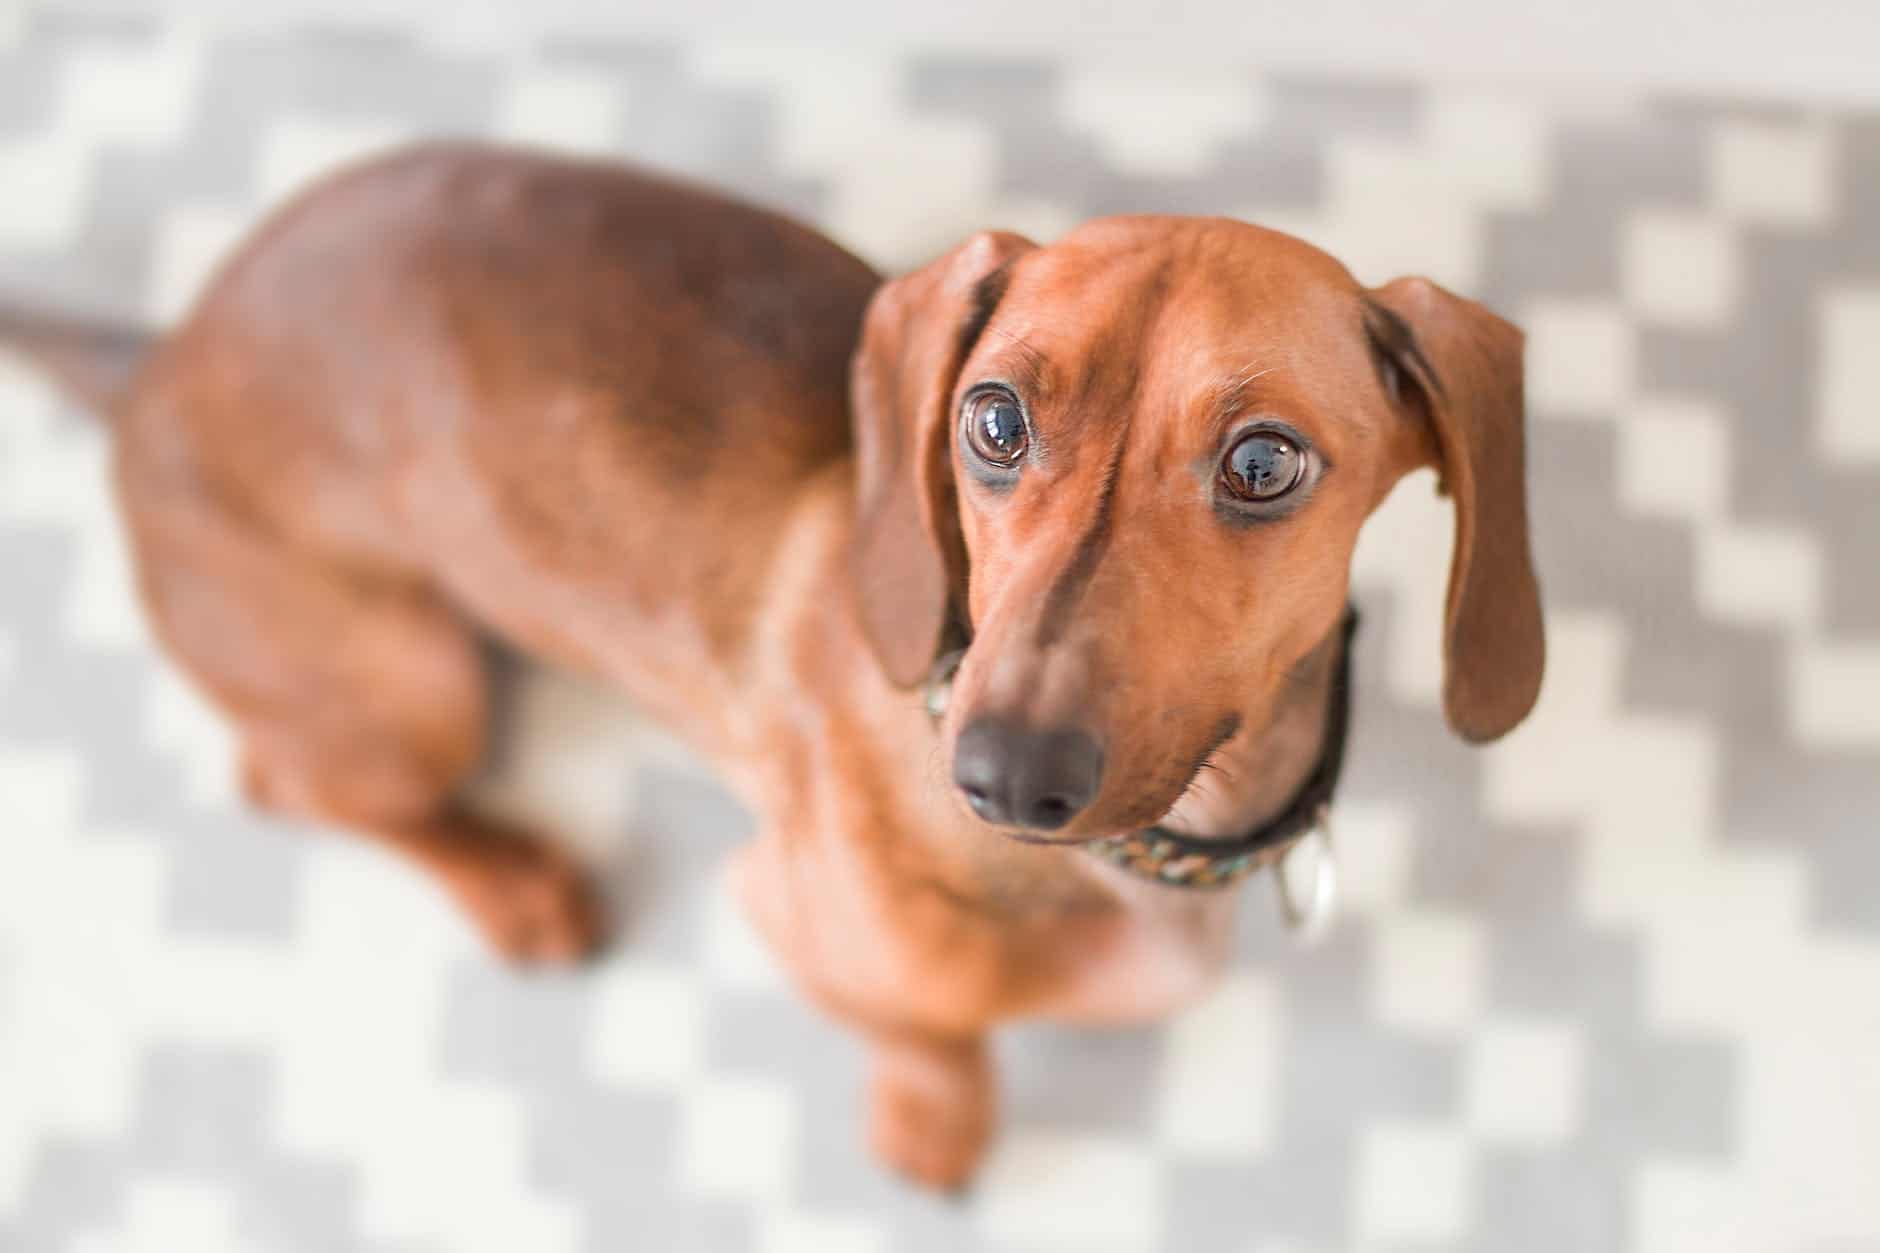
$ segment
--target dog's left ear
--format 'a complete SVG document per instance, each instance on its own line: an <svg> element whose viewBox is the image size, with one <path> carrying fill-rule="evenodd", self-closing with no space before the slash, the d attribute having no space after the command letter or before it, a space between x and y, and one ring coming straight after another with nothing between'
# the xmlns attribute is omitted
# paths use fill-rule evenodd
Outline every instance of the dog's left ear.
<svg viewBox="0 0 1880 1253"><path fill-rule="evenodd" d="M861 620L871 647L891 680L904 688L924 678L938 654L950 604L965 601L966 557L951 466L951 397L960 369L1002 294L1005 265L1035 244L1009 232L982 232L923 268L882 285L870 302L851 372L851 403L857 466L857 530L854 571Z"/></svg>
<svg viewBox="0 0 1880 1253"><path fill-rule="evenodd" d="M1386 362L1395 401L1431 425L1442 486L1455 499L1455 538L1446 606L1443 704L1448 722L1460 736L1474 742L1496 739L1525 718L1538 696L1545 655L1542 615L1529 542L1525 486L1523 332L1481 305L1454 295L1426 279L1404 277L1371 292L1370 336Z"/></svg>

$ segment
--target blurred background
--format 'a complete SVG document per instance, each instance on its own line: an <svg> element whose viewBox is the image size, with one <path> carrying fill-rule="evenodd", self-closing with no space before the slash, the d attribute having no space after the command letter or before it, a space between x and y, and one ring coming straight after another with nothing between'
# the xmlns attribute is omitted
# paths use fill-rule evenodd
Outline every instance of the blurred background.
<svg viewBox="0 0 1880 1253"><path fill-rule="evenodd" d="M0 360L0 1250L146 1251L1069 1250L1675 1250L1834 1253L1880 1250L1880 49L1880 7L1857 3L1568 5L1159 3L806 8L708 0L654 12L559 1L512 8L338 3L194 8L0 4L0 291L52 307L171 323L225 249L281 198L336 163L419 135L478 134L637 159L706 179L803 217L889 271L912 266L985 225L1050 237L1085 217L1131 209L1232 214L1297 232L1338 254L1366 283L1421 272L1489 303L1528 329L1532 516L1550 627L1549 677L1535 717L1488 751L1451 741L1437 709L1439 627L1450 521L1426 474L1409 480L1368 528L1358 566L1357 722L1337 824L1350 908L1326 943L1304 952L1285 940L1263 881L1250 884L1238 962L1217 996L1163 1029L1110 1033L1021 1026L999 1040L1009 1117L989 1169L963 1202L914 1195L866 1160L858 1132L861 1050L787 989L728 906L714 868L750 823L701 766L604 692L518 666L487 805L547 821L598 859L626 917L621 943L590 972L520 978L496 967L432 885L372 848L244 814L221 724L152 648L136 609L106 486L104 436L16 362Z"/></svg>

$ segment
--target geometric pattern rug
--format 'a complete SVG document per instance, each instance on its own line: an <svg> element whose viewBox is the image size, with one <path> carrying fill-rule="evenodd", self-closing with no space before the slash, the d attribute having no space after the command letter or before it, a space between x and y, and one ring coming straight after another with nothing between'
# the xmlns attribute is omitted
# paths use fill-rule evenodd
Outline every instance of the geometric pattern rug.
<svg viewBox="0 0 1880 1253"><path fill-rule="evenodd" d="M16 362L0 362L0 1249L33 1253L582 1251L1409 1250L1846 1253L1880 1246L1880 118L1711 100L1544 94L1503 87L1086 66L1073 61L569 39L495 48L458 29L223 31L30 10L0 26L0 291L59 307L172 322L220 255L269 207L333 163L418 135L482 134L628 157L705 179L802 216L892 271L994 224L1049 238L1085 217L1134 209L1236 215L1304 234L1370 282L1420 272L1492 304L1529 330L1531 502L1550 633L1546 689L1530 723L1486 751L1450 739L1438 711L1438 635L1451 521L1427 474L1407 481L1365 532L1353 596L1366 612L1340 837L1349 908L1317 948L1287 941L1263 880L1250 883L1237 960L1217 995L1161 1028L1107 1032L1019 1024L998 1037L1007 1119L989 1167L963 1201L919 1196L872 1165L859 1138L860 1048L790 991L726 902L717 868L751 823L705 769L605 691L518 665L485 804L540 818L595 857L625 922L619 943L589 971L523 977L498 968L430 885L366 844L248 815L234 799L225 731L147 638L105 486L106 438Z"/></svg>

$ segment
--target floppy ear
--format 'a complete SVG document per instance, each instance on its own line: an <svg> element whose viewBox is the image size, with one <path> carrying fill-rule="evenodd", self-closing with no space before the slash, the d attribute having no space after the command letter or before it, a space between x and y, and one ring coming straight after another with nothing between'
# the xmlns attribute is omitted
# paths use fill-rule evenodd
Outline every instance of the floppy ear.
<svg viewBox="0 0 1880 1253"><path fill-rule="evenodd" d="M918 683L936 659L951 604L964 602L966 557L950 460L951 394L959 371L1003 291L1005 264L1034 245L1013 233L983 232L921 269L883 285L870 301L851 375L851 407L857 458L857 539L853 565L862 624L875 654L891 680L904 687Z"/></svg>
<svg viewBox="0 0 1880 1253"><path fill-rule="evenodd" d="M1522 721L1538 696L1544 663L1544 636L1538 589L1530 553L1525 495L1523 332L1482 306L1452 294L1426 279L1404 278L1372 291L1371 337L1408 386L1395 388L1397 401L1429 421L1434 437L1442 486L1455 500L1454 550L1446 604L1444 706L1448 723L1465 739L1476 742L1496 739Z"/></svg>

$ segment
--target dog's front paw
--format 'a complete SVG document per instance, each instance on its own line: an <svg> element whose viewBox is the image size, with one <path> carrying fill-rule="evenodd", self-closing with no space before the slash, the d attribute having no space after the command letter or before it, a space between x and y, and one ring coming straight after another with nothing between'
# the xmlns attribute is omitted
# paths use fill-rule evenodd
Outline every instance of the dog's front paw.
<svg viewBox="0 0 1880 1253"><path fill-rule="evenodd" d="M918 1183L937 1190L956 1192L964 1190L986 1153L995 1117L995 1083L987 1050L982 1040L960 1041L880 1044L876 1050L868 1100L869 1140L872 1151L885 1164Z"/></svg>
<svg viewBox="0 0 1880 1253"><path fill-rule="evenodd" d="M479 822L474 833L468 833L462 860L448 877L454 892L493 948L506 959L519 964L568 964L592 954L604 940L604 915L589 876L565 852L532 835Z"/></svg>

